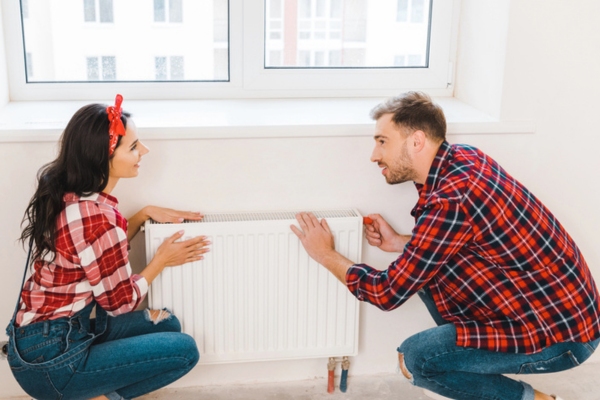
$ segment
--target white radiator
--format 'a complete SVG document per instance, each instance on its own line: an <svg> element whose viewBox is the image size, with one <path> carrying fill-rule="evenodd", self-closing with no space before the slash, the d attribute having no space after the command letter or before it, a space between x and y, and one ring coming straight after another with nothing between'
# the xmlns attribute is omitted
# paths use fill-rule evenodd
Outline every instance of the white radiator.
<svg viewBox="0 0 600 400"><path fill-rule="evenodd" d="M294 212L259 212L253 213L207 214L201 222L185 222L181 224L162 224L151 221L145 222L146 256L149 262L161 243L177 231L185 229L184 239L199 235L207 235L212 243L203 261L164 269L151 285L149 293L149 307L154 309L168 307L181 320L183 331L195 338L201 355L200 363L210 363L346 356L356 355L358 350L358 302L345 287L332 274L309 257L289 225L297 223ZM313 211L319 219L325 218L334 234L336 249L351 260L360 261L362 242L362 218L356 210Z"/></svg>

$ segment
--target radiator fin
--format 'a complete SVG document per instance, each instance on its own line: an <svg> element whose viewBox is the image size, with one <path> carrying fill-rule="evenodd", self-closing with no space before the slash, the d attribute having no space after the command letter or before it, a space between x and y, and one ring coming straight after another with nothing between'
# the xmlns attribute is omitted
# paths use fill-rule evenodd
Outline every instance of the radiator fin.
<svg viewBox="0 0 600 400"><path fill-rule="evenodd" d="M149 288L149 304L151 308L168 307L180 318L183 331L195 337L201 354L201 363L213 363L357 355L358 335L358 303L343 284L324 268L311 259L288 226L296 222L294 212L275 213L207 214L201 224L159 224L150 222L146 224L146 254L149 261L163 241L178 230L185 229L186 238L204 234L212 240L211 250L202 261L165 269ZM334 234L336 249L350 259L359 260L362 240L362 217L354 210L337 210L316 213L325 216ZM218 221L207 221L209 216L217 216Z"/></svg>

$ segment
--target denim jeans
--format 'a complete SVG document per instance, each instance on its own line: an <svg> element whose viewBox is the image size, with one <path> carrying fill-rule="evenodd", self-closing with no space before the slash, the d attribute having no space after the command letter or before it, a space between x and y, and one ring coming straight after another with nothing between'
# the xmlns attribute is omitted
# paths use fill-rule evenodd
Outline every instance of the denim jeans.
<svg viewBox="0 0 600 400"><path fill-rule="evenodd" d="M555 344L533 354L504 353L465 347L456 346L456 328L439 315L429 291L425 289L418 292L438 326L424 331L410 337L402 343L398 350L404 357L404 367L411 376L410 381L415 385L453 399L476 400L492 399L497 400L534 400L533 388L526 383L509 378L502 374L532 374L556 372L572 368L582 363L592 355L600 340L587 343L566 342Z"/></svg>
<svg viewBox="0 0 600 400"><path fill-rule="evenodd" d="M72 317L41 322L17 328L12 321L7 330L9 337L8 360L12 372L21 387L31 396L37 399L87 399L97 396L104 395L110 399L129 399L146 394L165 386L189 372L200 359L195 340L182 332L179 321L173 315L157 323L152 321L147 311L136 311L111 318L98 306L95 319L90 318L93 303Z"/></svg>

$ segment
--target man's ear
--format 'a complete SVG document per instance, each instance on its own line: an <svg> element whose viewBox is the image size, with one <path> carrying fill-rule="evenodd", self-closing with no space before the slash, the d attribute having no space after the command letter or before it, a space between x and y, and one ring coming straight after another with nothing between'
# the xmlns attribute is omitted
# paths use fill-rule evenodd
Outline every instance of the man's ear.
<svg viewBox="0 0 600 400"><path fill-rule="evenodd" d="M419 152L423 150L426 144L426 134L421 130L417 130L412 133L411 138L411 143L410 141L411 147L412 147L414 152Z"/></svg>

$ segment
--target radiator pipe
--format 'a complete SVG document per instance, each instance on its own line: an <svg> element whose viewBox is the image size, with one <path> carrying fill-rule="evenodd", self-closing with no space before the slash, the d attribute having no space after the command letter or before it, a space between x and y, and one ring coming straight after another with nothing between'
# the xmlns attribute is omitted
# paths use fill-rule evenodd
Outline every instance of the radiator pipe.
<svg viewBox="0 0 600 400"><path fill-rule="evenodd" d="M348 371L350 364L348 357L344 356L341 364L342 368L340 383L339 388L340 386L340 391L345 393L347 389L347 381Z"/></svg>
<svg viewBox="0 0 600 400"><path fill-rule="evenodd" d="M333 393L335 388L334 383L334 375L336 363L335 358L331 357L329 360L327 367L328 369L328 381L327 392L329 393Z"/></svg>

